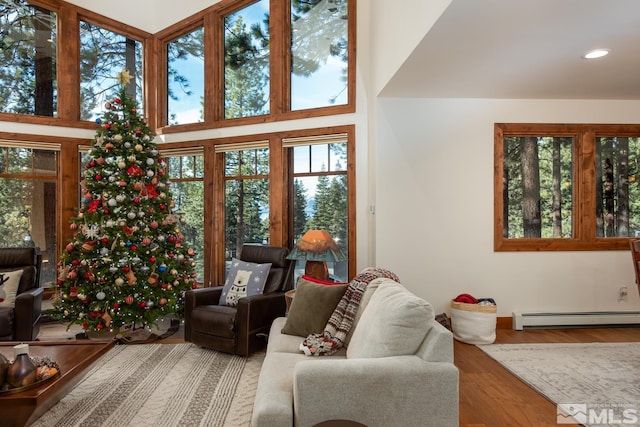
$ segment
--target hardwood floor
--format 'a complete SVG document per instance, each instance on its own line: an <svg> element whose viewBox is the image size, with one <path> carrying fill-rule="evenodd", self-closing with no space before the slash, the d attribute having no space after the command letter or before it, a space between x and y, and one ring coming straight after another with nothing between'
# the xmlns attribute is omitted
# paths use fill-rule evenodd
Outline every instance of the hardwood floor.
<svg viewBox="0 0 640 427"><path fill-rule="evenodd" d="M455 365L460 369L460 427L529 426L535 427L556 426L556 405L526 385L475 346L455 341L454 346ZM633 328L599 328L514 331L510 329L497 329L496 343L560 343L583 342L640 342L640 327Z"/></svg>

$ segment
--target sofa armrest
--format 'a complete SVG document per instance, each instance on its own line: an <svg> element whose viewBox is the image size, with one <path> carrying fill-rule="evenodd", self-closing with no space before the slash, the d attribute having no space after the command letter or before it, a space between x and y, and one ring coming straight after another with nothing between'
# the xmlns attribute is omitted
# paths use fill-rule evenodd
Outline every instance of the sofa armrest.
<svg viewBox="0 0 640 427"><path fill-rule="evenodd" d="M381 426L458 426L458 369L450 362L428 362L415 355L364 359L335 359L301 361L295 365L293 391L296 426L312 426L324 421L339 419L357 421L370 427Z"/></svg>
<svg viewBox="0 0 640 427"><path fill-rule="evenodd" d="M36 326L41 315L42 306L43 288L31 288L17 295L15 301L14 318L15 330L13 339L17 341L33 341L37 336L38 328Z"/></svg>

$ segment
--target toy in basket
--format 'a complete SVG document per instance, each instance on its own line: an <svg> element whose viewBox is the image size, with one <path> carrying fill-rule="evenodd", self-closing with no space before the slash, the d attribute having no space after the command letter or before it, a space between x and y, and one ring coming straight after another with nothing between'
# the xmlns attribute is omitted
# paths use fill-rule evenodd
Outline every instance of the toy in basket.
<svg viewBox="0 0 640 427"><path fill-rule="evenodd" d="M468 294L462 294L451 301L451 322L453 335L456 340L470 344L490 344L494 342L496 337L497 305L494 300L490 298L477 299Z"/></svg>

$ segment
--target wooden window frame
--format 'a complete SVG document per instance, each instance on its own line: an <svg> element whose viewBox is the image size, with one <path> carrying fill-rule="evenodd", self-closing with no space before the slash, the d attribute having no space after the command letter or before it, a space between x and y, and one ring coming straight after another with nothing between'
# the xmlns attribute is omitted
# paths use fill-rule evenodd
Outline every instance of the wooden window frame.
<svg viewBox="0 0 640 427"><path fill-rule="evenodd" d="M494 128L494 251L584 251L607 250L629 250L629 238L607 237L596 237L596 200L595 196L596 138L602 136L640 137L640 125L622 124L543 124L495 123ZM526 238L510 239L503 236L504 216L503 218L504 138L517 136L543 136L574 137L573 153L574 157L573 182L573 238Z"/></svg>

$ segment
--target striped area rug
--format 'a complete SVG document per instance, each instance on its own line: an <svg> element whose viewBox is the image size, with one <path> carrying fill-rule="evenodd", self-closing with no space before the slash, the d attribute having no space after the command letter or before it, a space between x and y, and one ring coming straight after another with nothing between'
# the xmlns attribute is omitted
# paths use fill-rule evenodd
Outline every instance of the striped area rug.
<svg viewBox="0 0 640 427"><path fill-rule="evenodd" d="M190 343L180 344L161 344L117 345L101 358L69 394L34 423L35 427L110 426L230 426L249 426L257 379L264 354L259 353L247 358L230 355L200 348Z"/></svg>

